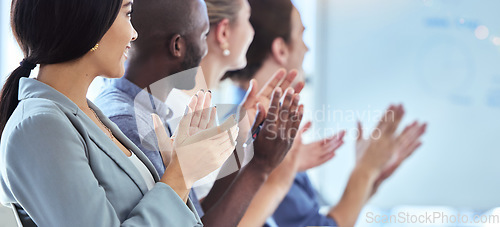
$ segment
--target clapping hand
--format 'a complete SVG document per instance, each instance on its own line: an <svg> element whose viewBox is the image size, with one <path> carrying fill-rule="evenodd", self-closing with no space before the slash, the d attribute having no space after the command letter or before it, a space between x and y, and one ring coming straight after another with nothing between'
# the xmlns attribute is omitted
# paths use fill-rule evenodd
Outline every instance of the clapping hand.
<svg viewBox="0 0 500 227"><path fill-rule="evenodd" d="M329 137L312 143L306 144L303 143L303 134L309 130L313 123L308 122L300 129L294 142L291 149L290 153L293 157L297 166L297 171L302 172L315 167L319 166L332 159L335 155L335 151L339 148L344 144L343 138L344 138L346 132L342 131L339 133Z"/></svg>
<svg viewBox="0 0 500 227"><path fill-rule="evenodd" d="M358 130L359 132L356 144L356 154L357 164L372 168L378 173L372 191L372 195L376 192L381 183L393 174L403 161L407 159L422 144L420 138L425 133L427 125L415 122L407 126L401 133L397 134L396 131L405 113L402 105L395 106L391 105L381 120L376 129L372 134L370 139L363 138L363 132L361 123L358 123Z"/></svg>
<svg viewBox="0 0 500 227"><path fill-rule="evenodd" d="M293 88L288 88L285 92L282 105L279 100L282 98L282 88L275 88L271 97L269 110L267 112L265 107L259 103L257 106L258 111L252 129L254 132L258 127L262 127L254 143L254 156L251 162L259 166L265 171L269 173L281 163L292 145L303 117L303 106L299 105L300 97L295 92Z"/></svg>
<svg viewBox="0 0 500 227"><path fill-rule="evenodd" d="M192 98L185 115L182 118L177 129L174 137L169 138L161 120L156 114L152 115L159 146L162 156L166 156L171 158L164 158L165 164L167 168L166 172L173 172L178 173L177 178L181 179L184 183L186 188L190 188L194 182L204 177L221 166L232 153L237 143L233 140L238 136L238 129L236 120L234 116L229 117L221 126L214 126L215 116L215 108L203 108L198 106L207 107L206 103L211 101L210 94L202 93ZM205 101L200 102L201 99Z"/></svg>
<svg viewBox="0 0 500 227"><path fill-rule="evenodd" d="M252 125L250 121L254 120L257 113L257 102L263 107L262 112L265 115L270 106L271 101L273 92L276 88L281 88L281 91L284 91L289 88L298 74L297 70L293 70L288 73L283 69L281 69L276 72L266 84L259 90L259 85L255 79L251 79L249 88L245 97L241 104L241 106L246 112L248 116L248 120L250 125ZM304 86L304 82L299 82L294 88L294 93L299 95Z"/></svg>

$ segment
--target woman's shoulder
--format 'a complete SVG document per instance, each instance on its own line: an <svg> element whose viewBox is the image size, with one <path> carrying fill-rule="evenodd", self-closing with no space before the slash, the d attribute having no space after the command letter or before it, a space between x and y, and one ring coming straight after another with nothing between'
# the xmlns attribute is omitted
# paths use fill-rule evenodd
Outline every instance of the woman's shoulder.
<svg viewBox="0 0 500 227"><path fill-rule="evenodd" d="M11 118L14 117L14 118L19 117L23 119L35 117L41 116L40 117L48 115L60 117L66 117L66 112L63 107L56 102L48 99L42 98L29 98L31 99L22 100L14 112ZM18 113L15 112L18 111Z"/></svg>
<svg viewBox="0 0 500 227"><path fill-rule="evenodd" d="M56 103L50 100L41 98L29 98L31 99L22 100L17 107L9 119L4 129L3 135L14 131L37 130L43 131L47 126L56 127L63 127L68 124L71 124L63 107L60 106ZM35 127L43 127L39 129Z"/></svg>

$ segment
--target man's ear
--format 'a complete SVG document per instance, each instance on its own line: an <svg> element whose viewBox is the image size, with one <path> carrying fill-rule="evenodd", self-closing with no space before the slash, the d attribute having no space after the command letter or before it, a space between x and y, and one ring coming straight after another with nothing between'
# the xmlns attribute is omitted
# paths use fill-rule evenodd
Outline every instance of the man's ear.
<svg viewBox="0 0 500 227"><path fill-rule="evenodd" d="M215 37L217 42L222 49L227 49L229 44L229 38L231 34L230 29L230 23L228 19L224 19L217 24L215 30Z"/></svg>
<svg viewBox="0 0 500 227"><path fill-rule="evenodd" d="M177 34L176 34L170 39L169 46L169 50L173 57L179 58L181 57L185 54L186 48L186 44L185 40L181 35Z"/></svg>
<svg viewBox="0 0 500 227"><path fill-rule="evenodd" d="M280 37L278 37L272 42L271 51L273 59L275 59L279 64L284 66L285 65L287 64L289 55L289 51L288 46L284 39Z"/></svg>

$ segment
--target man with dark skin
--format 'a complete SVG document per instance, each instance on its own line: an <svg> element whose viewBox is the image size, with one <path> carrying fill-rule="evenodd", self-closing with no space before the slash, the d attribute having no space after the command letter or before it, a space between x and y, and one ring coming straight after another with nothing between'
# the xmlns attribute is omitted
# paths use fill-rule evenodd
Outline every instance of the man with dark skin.
<svg viewBox="0 0 500 227"><path fill-rule="evenodd" d="M164 102L173 88L184 89L191 89L194 85L194 77L201 60L207 53L206 37L209 31L209 23L206 6L203 0L181 0L155 1L135 0L134 5L134 12L132 16L132 22L140 37L133 44L125 75L120 83L130 83L141 89L147 89L151 94L150 87L156 83L166 78L174 78L167 83L162 83L161 90L155 89L154 97ZM263 127L254 144L254 156L250 163L244 167L238 172L215 182L213 189L203 201L204 215L199 212L203 223L207 226L237 226L255 194L266 180L268 176L281 162L290 148L301 121L303 107L298 105L299 98L292 88L279 86L288 86L293 79L283 71L273 80L266 84L259 94L277 100L283 95L284 99L282 106L288 106L291 113L298 117L283 128L291 132L285 136L275 139L268 136L282 130ZM121 128L127 136L143 150L153 163L159 173L164 171L165 167L162 163L162 158L158 150L150 149L141 145L137 130L128 128L136 123L133 117L123 118L123 110L130 109L130 105L124 102L123 96L128 92L109 85L95 101L105 114ZM257 105L258 112L253 130L266 118L266 112L273 112L272 108L268 110L264 109L263 105ZM245 102L257 102L257 97L251 95L258 92L251 93ZM117 107L111 106L118 100L125 104ZM280 78L285 78L283 83L279 84ZM125 98L130 103L133 97ZM197 206L198 201L193 201Z"/></svg>

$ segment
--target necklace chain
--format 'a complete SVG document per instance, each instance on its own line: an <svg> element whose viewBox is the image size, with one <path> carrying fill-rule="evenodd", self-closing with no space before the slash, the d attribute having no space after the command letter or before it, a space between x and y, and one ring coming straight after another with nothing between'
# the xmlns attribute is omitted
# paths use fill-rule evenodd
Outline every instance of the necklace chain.
<svg viewBox="0 0 500 227"><path fill-rule="evenodd" d="M111 129L108 128L100 119L97 115L95 111L91 108L89 106L89 108L93 113L94 115L98 120L103 127L104 125L104 128L108 131L109 135L108 135L111 139L112 140L113 140L114 142L115 138L111 130Z"/></svg>

